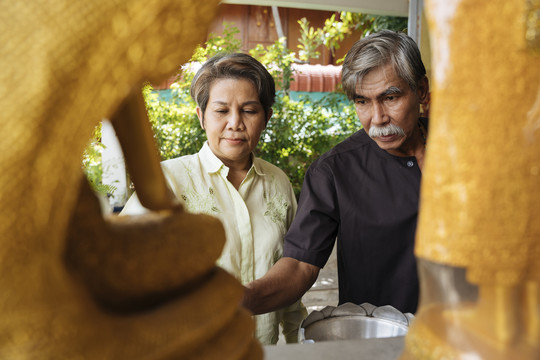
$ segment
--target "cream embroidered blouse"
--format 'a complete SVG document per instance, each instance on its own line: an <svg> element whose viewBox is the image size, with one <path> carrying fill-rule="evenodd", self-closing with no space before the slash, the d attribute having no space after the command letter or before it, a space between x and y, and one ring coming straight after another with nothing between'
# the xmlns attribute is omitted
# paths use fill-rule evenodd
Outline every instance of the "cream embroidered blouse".
<svg viewBox="0 0 540 360"><path fill-rule="evenodd" d="M282 170L267 162L254 156L252 166L237 190L227 179L228 169L212 152L206 142L198 153L169 160L162 162L162 167L169 185L177 197L183 201L186 210L193 213L206 213L220 218L225 228L227 239L218 265L233 274L243 285L263 276L282 255L283 247L283 239L296 213L296 200L288 178ZM256 336L262 344L275 344L278 340L279 323L283 325L283 333L287 342L296 342L298 327L307 313L303 305L298 302L283 310L255 316L257 325ZM122 214L139 214L147 211L139 202L134 194L124 207Z"/></svg>

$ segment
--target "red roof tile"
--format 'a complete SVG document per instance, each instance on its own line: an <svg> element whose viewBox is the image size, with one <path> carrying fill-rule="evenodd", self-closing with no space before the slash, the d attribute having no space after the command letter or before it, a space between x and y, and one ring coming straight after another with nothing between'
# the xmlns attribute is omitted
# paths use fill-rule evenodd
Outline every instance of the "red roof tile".
<svg viewBox="0 0 540 360"><path fill-rule="evenodd" d="M291 91L313 92L334 92L341 80L341 66L327 65L293 64L293 80L291 81L290 88Z"/></svg>

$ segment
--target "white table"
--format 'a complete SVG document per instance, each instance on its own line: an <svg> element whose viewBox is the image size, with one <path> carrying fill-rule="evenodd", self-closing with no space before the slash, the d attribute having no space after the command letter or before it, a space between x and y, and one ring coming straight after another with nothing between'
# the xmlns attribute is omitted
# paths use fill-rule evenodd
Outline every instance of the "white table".
<svg viewBox="0 0 540 360"><path fill-rule="evenodd" d="M358 360L362 359L371 360L394 360L398 359L404 347L404 337L396 337L392 338L366 339L353 340L331 341L321 342L309 344L299 344L277 345L264 346L265 360L333 360L337 359L342 360Z"/></svg>

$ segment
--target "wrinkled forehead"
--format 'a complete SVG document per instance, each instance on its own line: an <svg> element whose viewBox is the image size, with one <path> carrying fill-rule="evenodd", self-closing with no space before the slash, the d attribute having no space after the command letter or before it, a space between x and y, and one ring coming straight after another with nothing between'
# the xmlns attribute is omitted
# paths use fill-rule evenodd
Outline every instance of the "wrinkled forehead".
<svg viewBox="0 0 540 360"><path fill-rule="evenodd" d="M355 91L357 94L367 89L380 88L389 88L391 87L403 90L408 87L407 82L399 76L394 67L390 63L385 65L376 67L363 74L358 74L356 80Z"/></svg>

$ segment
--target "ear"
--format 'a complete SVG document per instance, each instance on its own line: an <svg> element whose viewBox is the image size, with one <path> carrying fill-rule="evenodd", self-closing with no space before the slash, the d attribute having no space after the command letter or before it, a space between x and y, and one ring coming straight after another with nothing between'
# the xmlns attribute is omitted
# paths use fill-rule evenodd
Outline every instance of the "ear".
<svg viewBox="0 0 540 360"><path fill-rule="evenodd" d="M417 89L417 94L420 104L425 105L427 102L429 98L429 83L428 78L425 76L419 81Z"/></svg>
<svg viewBox="0 0 540 360"><path fill-rule="evenodd" d="M196 108L196 112L199 119L200 125L203 130L205 129L204 126L204 115L201 108L198 105Z"/></svg>
<svg viewBox="0 0 540 360"><path fill-rule="evenodd" d="M273 110L274 109L270 108L266 119L265 120L265 127L263 128L267 128L266 127L268 123L268 122L273 114Z"/></svg>

